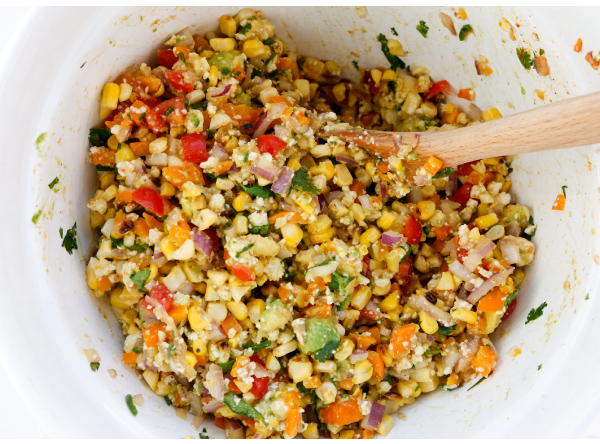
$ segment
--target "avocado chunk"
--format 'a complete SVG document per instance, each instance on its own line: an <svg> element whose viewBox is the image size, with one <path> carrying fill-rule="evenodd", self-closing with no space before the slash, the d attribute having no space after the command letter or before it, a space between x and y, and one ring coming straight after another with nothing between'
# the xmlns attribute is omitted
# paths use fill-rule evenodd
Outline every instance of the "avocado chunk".
<svg viewBox="0 0 600 444"><path fill-rule="evenodd" d="M216 66L220 70L224 68L231 68L232 63L234 58L234 54L230 52L220 52L213 55L208 61L211 66Z"/></svg>
<svg viewBox="0 0 600 444"><path fill-rule="evenodd" d="M289 305L278 299L267 300L265 311L262 313L260 318L261 328L264 332L269 333L283 327L291 318L291 314Z"/></svg>
<svg viewBox="0 0 600 444"><path fill-rule="evenodd" d="M315 317L306 319L305 327L306 325L306 333L304 343L299 345L301 352L305 354L311 354L320 350L328 344L332 342L337 342L335 348L339 347L340 340L340 336L331 320Z"/></svg>

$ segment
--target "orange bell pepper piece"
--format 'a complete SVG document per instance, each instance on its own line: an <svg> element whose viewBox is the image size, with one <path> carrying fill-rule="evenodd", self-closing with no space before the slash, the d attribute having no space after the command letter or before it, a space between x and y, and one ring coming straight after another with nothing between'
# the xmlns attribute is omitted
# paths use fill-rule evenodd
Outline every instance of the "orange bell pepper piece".
<svg viewBox="0 0 600 444"><path fill-rule="evenodd" d="M507 294L503 292L497 287L492 290L479 301L477 308L478 311L483 312L499 312L503 310L504 306L504 302L506 299Z"/></svg>
<svg viewBox="0 0 600 444"><path fill-rule="evenodd" d="M472 369L477 373L485 377L489 376L494 367L496 362L496 358L494 353L489 347L485 346L481 346L475 356L471 357L471 361Z"/></svg>
<svg viewBox="0 0 600 444"><path fill-rule="evenodd" d="M134 352L126 352L128 353L123 353L122 358L122 362L129 365L135 364L137 360L137 354Z"/></svg>
<svg viewBox="0 0 600 444"><path fill-rule="evenodd" d="M172 305L167 312L167 313L173 320L175 324L178 324L187 318L187 309L185 305Z"/></svg>
<svg viewBox="0 0 600 444"><path fill-rule="evenodd" d="M407 356L411 348L412 341L418 330L418 325L412 323L401 326L395 329L392 335L390 342L391 347L390 348L393 352L395 357L400 358Z"/></svg>
<svg viewBox="0 0 600 444"><path fill-rule="evenodd" d="M159 332L163 332L168 339L168 334L165 324L156 323L144 329L143 330L143 335L144 341L147 347L151 347L157 344L160 340L159 336Z"/></svg>
<svg viewBox="0 0 600 444"><path fill-rule="evenodd" d="M342 426L356 422L360 420L364 417L360 409L356 398L352 398L343 402L337 401L326 408L320 410L320 415L322 420L325 424Z"/></svg>

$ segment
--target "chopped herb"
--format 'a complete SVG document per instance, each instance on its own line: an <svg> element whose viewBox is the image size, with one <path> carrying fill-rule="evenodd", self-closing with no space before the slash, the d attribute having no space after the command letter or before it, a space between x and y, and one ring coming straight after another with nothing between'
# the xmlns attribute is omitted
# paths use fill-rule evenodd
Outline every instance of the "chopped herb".
<svg viewBox="0 0 600 444"><path fill-rule="evenodd" d="M251 77L259 77L264 78L264 76L262 72L258 69L255 67L254 66L251 75Z"/></svg>
<svg viewBox="0 0 600 444"><path fill-rule="evenodd" d="M208 102L206 101L198 103L196 103L191 105L190 107L193 109L195 109L206 110L208 106Z"/></svg>
<svg viewBox="0 0 600 444"><path fill-rule="evenodd" d="M464 41L467 38L468 34L473 32L472 26L469 24L465 24L461 29L459 33L459 39L460 41Z"/></svg>
<svg viewBox="0 0 600 444"><path fill-rule="evenodd" d="M128 118L131 122L133 120L130 113L127 113Z"/></svg>
<svg viewBox="0 0 600 444"><path fill-rule="evenodd" d="M585 297L585 300L589 300L589 293L587 293Z"/></svg>
<svg viewBox="0 0 600 444"><path fill-rule="evenodd" d="M508 170L508 174L510 174L515 170L511 167L509 167Z"/></svg>
<svg viewBox="0 0 600 444"><path fill-rule="evenodd" d="M533 62L529 53L523 48L517 48L516 51L519 60L524 67L528 70L533 66Z"/></svg>
<svg viewBox="0 0 600 444"><path fill-rule="evenodd" d="M261 413L256 410L240 397L234 395L234 394L230 392L225 395L223 402L232 412L249 418L256 419L260 419L266 427L268 424L265 420Z"/></svg>
<svg viewBox="0 0 600 444"><path fill-rule="evenodd" d="M58 176L57 178L56 176L48 186L51 189L55 191L54 188L55 185L58 184L59 180Z"/></svg>
<svg viewBox="0 0 600 444"><path fill-rule="evenodd" d="M148 279L150 275L150 269L144 269L142 270L137 272L130 275L130 278L140 292L145 290L145 284Z"/></svg>
<svg viewBox="0 0 600 444"><path fill-rule="evenodd" d="M320 193L319 189L311 182L310 177L306 169L302 168L297 170L292 179L292 183L291 188L296 189L310 193L319 195Z"/></svg>
<svg viewBox="0 0 600 444"><path fill-rule="evenodd" d="M410 255L411 251L411 248L407 248L406 247L405 252L404 256L401 259L400 264L402 264L406 258Z"/></svg>
<svg viewBox="0 0 600 444"><path fill-rule="evenodd" d="M73 251L78 249L76 235L77 237L77 228L75 222L72 228L68 229L63 239L62 245L67 251L71 255ZM60 228L61 239L62 237L63 230L64 229Z"/></svg>
<svg viewBox="0 0 600 444"><path fill-rule="evenodd" d="M391 53L388 46L388 39L382 34L377 35L377 39L381 44L381 49L391 66L392 71L398 68L405 69L406 65L400 58L392 54Z"/></svg>
<svg viewBox="0 0 600 444"><path fill-rule="evenodd" d="M164 396L165 401L168 406L171 406L173 402L172 401L168 396Z"/></svg>
<svg viewBox="0 0 600 444"><path fill-rule="evenodd" d="M543 302L539 307L535 309L531 309L527 316L527 321L524 323L526 324L537 319L541 316L543 315L543 310L546 306L547 308L547 303Z"/></svg>
<svg viewBox="0 0 600 444"><path fill-rule="evenodd" d="M392 26L391 31L394 36L398 36L398 34L394 27L393 28Z"/></svg>
<svg viewBox="0 0 600 444"><path fill-rule="evenodd" d="M142 113L142 114L139 119L140 121L144 119L146 116L146 112Z"/></svg>
<svg viewBox="0 0 600 444"><path fill-rule="evenodd" d="M169 345L168 348L170 356L174 356L176 353L176 347L173 345Z"/></svg>
<svg viewBox="0 0 600 444"><path fill-rule="evenodd" d="M354 61L353 59L352 64L355 68L355 69L359 70L358 62L355 59Z"/></svg>
<svg viewBox="0 0 600 444"><path fill-rule="evenodd" d="M522 95L526 95L526 91L524 87L522 85L521 88L521 93Z"/></svg>
<svg viewBox="0 0 600 444"><path fill-rule="evenodd" d="M191 113L190 115L190 119L194 127L198 127L200 124L200 122L197 115L195 113Z"/></svg>
<svg viewBox="0 0 600 444"><path fill-rule="evenodd" d="M286 271L283 278L284 280L289 282L293 280L296 275L296 273L292 272L288 271Z"/></svg>
<svg viewBox="0 0 600 444"><path fill-rule="evenodd" d="M542 366L542 364L538 365L538 369L537 367L538 371L541 370Z"/></svg>
<svg viewBox="0 0 600 444"><path fill-rule="evenodd" d="M457 387L451 388L446 388L447 391L452 391L460 388L464 385L462 381Z"/></svg>
<svg viewBox="0 0 600 444"><path fill-rule="evenodd" d="M145 252L147 248L147 246L143 244L136 243L130 246L128 246L124 245L124 240L122 239L117 239L111 236L110 238L111 240L111 244L112 248L126 248L132 251L137 251L135 252L141 253Z"/></svg>
<svg viewBox="0 0 600 444"><path fill-rule="evenodd" d="M241 75L241 71L237 71L232 74L236 77L240 75Z"/></svg>
<svg viewBox="0 0 600 444"><path fill-rule="evenodd" d="M283 70L276 70L268 74L269 79L270 78L273 78L278 76L282 76L289 77L287 73Z"/></svg>
<svg viewBox="0 0 600 444"><path fill-rule="evenodd" d="M315 404L317 400L317 396L315 390L306 388L302 382L299 382L296 386L298 390L300 393L310 395L311 399L311 404Z"/></svg>
<svg viewBox="0 0 600 444"><path fill-rule="evenodd" d="M446 327L440 324L437 333L438 333L442 336L448 336L452 333L453 333L456 328L456 325L454 325L450 327Z"/></svg>
<svg viewBox="0 0 600 444"><path fill-rule="evenodd" d="M116 171L116 167L109 167L100 165L96 165L96 169L97 171L108 172L114 172Z"/></svg>
<svg viewBox="0 0 600 444"><path fill-rule="evenodd" d="M233 71L230 68L226 67L222 67L220 70L220 72L224 75L228 75Z"/></svg>
<svg viewBox="0 0 600 444"><path fill-rule="evenodd" d="M110 130L106 129L101 129L91 128L89 131L88 139L90 147L97 146L105 146L108 140L112 134Z"/></svg>
<svg viewBox="0 0 600 444"><path fill-rule="evenodd" d="M142 351L139 347L135 346L137 347L133 347L132 351L137 354L140 354Z"/></svg>
<svg viewBox="0 0 600 444"><path fill-rule="evenodd" d="M421 20L417 26L416 28L419 33L425 38L427 37L427 34L429 29L425 22L426 21Z"/></svg>
<svg viewBox="0 0 600 444"><path fill-rule="evenodd" d="M387 382L391 384L395 383L394 382L394 381L391 375L386 375L382 380L382 382Z"/></svg>
<svg viewBox="0 0 600 444"><path fill-rule="evenodd" d="M83 68L87 62L85 62L79 67L82 68Z"/></svg>
<svg viewBox="0 0 600 444"><path fill-rule="evenodd" d="M188 98L184 99L184 105L186 108L189 107L190 104L188 99L186 99ZM145 113L144 114L145 116Z"/></svg>
<svg viewBox="0 0 600 444"><path fill-rule="evenodd" d="M236 361L237 360L233 359L225 363L218 363L216 364L222 368L224 373L230 372L232 368Z"/></svg>
<svg viewBox="0 0 600 444"><path fill-rule="evenodd" d="M243 34L244 35L252 28L252 24L251 22L247 22L244 26L241 26L238 32L239 34Z"/></svg>
<svg viewBox="0 0 600 444"><path fill-rule="evenodd" d="M327 158L333 163L331 164L336 165L340 163L335 157L336 156L331 156Z"/></svg>
<svg viewBox="0 0 600 444"><path fill-rule="evenodd" d="M210 437L208 436L206 428L203 428L202 432L199 433L199 439L210 439Z"/></svg>
<svg viewBox="0 0 600 444"><path fill-rule="evenodd" d="M134 405L132 396L129 394L125 396L126 403L132 415L135 416L138 414L137 408Z"/></svg>
<svg viewBox="0 0 600 444"><path fill-rule="evenodd" d="M63 230L62 226L59 230L59 233L62 240L63 237Z"/></svg>
<svg viewBox="0 0 600 444"><path fill-rule="evenodd" d="M345 276L340 274L335 271L333 275L332 279L328 286L331 291L339 290L341 294L345 295L346 291L345 290L346 286L353 280L355 279L355 276Z"/></svg>
<svg viewBox="0 0 600 444"><path fill-rule="evenodd" d="M47 136L47 133L45 132L43 133L41 133L36 139L35 144L36 150L40 151L41 150L41 146L44 142Z"/></svg>
<svg viewBox="0 0 600 444"><path fill-rule="evenodd" d="M506 299L504 303L504 307L507 308L512 302L516 297L519 291L519 289L516 289L516 290L509 294Z"/></svg>
<svg viewBox="0 0 600 444"><path fill-rule="evenodd" d="M255 225L251 223L253 222L249 222L249 232L252 234L258 234L264 236L268 235L269 229L269 224L261 225Z"/></svg>
<svg viewBox="0 0 600 444"><path fill-rule="evenodd" d="M304 59L301 60L297 62L297 63L300 70L302 71L306 60Z"/></svg>
<svg viewBox="0 0 600 444"><path fill-rule="evenodd" d="M37 223L39 219L42 214L42 210L37 211L39 212L34 213L31 220L35 225Z"/></svg>
<svg viewBox="0 0 600 444"><path fill-rule="evenodd" d="M247 151L244 155L243 161L245 164L248 160L249 156L249 151Z"/></svg>
<svg viewBox="0 0 600 444"><path fill-rule="evenodd" d="M247 349L251 349L255 352L259 351L268 347L272 345L272 341L271 341L267 339L264 340L258 344L256 344L245 347Z"/></svg>
<svg viewBox="0 0 600 444"><path fill-rule="evenodd" d="M163 115L165 116L163 117L167 117L168 116L175 111L175 108L171 107L170 107L165 110Z"/></svg>
<svg viewBox="0 0 600 444"><path fill-rule="evenodd" d="M398 112L401 110L402 106L402 104L396 104L395 107L395 111Z"/></svg>
<svg viewBox="0 0 600 444"><path fill-rule="evenodd" d="M396 91L396 82L392 80L391 80L387 82L388 87L390 90L391 91L395 93Z"/></svg>
<svg viewBox="0 0 600 444"><path fill-rule="evenodd" d="M566 189L569 187L565 185L561 187L562 189L563 194L566 198Z"/></svg>
<svg viewBox="0 0 600 444"><path fill-rule="evenodd" d="M177 55L180 60L185 63L186 63L186 60L184 54L181 52L180 51Z"/></svg>
<svg viewBox="0 0 600 444"><path fill-rule="evenodd" d="M541 48L540 48L539 53L540 57L541 56L546 52Z"/></svg>
<svg viewBox="0 0 600 444"><path fill-rule="evenodd" d="M329 342L321 349L314 353L313 357L320 362L323 362L333 355L333 353L337 350L340 345L340 340L335 340Z"/></svg>
<svg viewBox="0 0 600 444"><path fill-rule="evenodd" d="M439 349L436 349L432 350L426 350L425 353L427 355L431 355L440 354L442 351Z"/></svg>
<svg viewBox="0 0 600 444"><path fill-rule="evenodd" d="M475 384L468 389L466 390L469 391L474 388L478 385L484 380L487 379L487 377L482 377L482 378L478 380ZM488 377L494 372L492 370L489 375Z"/></svg>
<svg viewBox="0 0 600 444"><path fill-rule="evenodd" d="M262 41L263 44L268 46L276 43L276 40L271 38L269 38L267 39Z"/></svg>
<svg viewBox="0 0 600 444"><path fill-rule="evenodd" d="M99 371L98 370L100 366L100 363L98 362L92 362L91 361L90 366L93 372Z"/></svg>
<svg viewBox="0 0 600 444"><path fill-rule="evenodd" d="M275 52L273 52L273 53L265 63L265 66L268 66L273 59L279 54Z"/></svg>
<svg viewBox="0 0 600 444"><path fill-rule="evenodd" d="M451 175L455 172L455 169L453 168L445 168L433 176L433 179L437 179L449 177Z"/></svg>
<svg viewBox="0 0 600 444"><path fill-rule="evenodd" d="M209 128L208 130L207 128L206 134L207 138L212 137L213 137L216 132L216 129L213 129Z"/></svg>
<svg viewBox="0 0 600 444"><path fill-rule="evenodd" d="M236 253L236 257L240 257L243 253L251 249L255 244L256 243L251 243L238 252Z"/></svg>
<svg viewBox="0 0 600 444"><path fill-rule="evenodd" d="M251 187L247 187L242 184L240 184L241 186L247 194L263 198L267 198L273 196L274 194L273 192L267 189L263 188L256 184L252 185Z"/></svg>

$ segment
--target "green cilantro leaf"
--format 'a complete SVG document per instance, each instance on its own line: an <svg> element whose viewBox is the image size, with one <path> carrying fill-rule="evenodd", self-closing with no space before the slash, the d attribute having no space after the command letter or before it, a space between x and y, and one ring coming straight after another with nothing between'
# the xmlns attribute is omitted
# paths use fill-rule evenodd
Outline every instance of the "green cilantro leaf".
<svg viewBox="0 0 600 444"><path fill-rule="evenodd" d="M543 315L543 310L546 306L547 308L547 303L543 302L539 307L535 309L531 309L527 316L527 321L524 323L526 324L537 319Z"/></svg>
<svg viewBox="0 0 600 444"><path fill-rule="evenodd" d="M251 249L255 244L256 243L251 243L238 252L236 253L236 257L240 257L243 253Z"/></svg>
<svg viewBox="0 0 600 444"><path fill-rule="evenodd" d="M262 41L263 44L268 46L276 43L276 40L271 38L269 38L267 39Z"/></svg>
<svg viewBox="0 0 600 444"><path fill-rule="evenodd" d="M425 21L421 20L417 26L416 28L419 33L425 38L427 37L427 35L429 28L426 24Z"/></svg>
<svg viewBox="0 0 600 444"><path fill-rule="evenodd" d="M72 228L68 229L67 232L64 236L63 240L62 245L67 251L71 255L73 251L78 249L76 235L77 237L77 228L75 223ZM60 228L61 238L62 236L63 228Z"/></svg>
<svg viewBox="0 0 600 444"><path fill-rule="evenodd" d="M332 279L328 286L331 291L339 290L341 294L345 294L345 288L351 281L355 279L355 276L345 276L340 274L335 271L333 275Z"/></svg>
<svg viewBox="0 0 600 444"><path fill-rule="evenodd" d="M516 297L519 291L519 289L516 289L516 290L509 294L506 299L504 303L504 307L507 308L512 302Z"/></svg>
<svg viewBox="0 0 600 444"><path fill-rule="evenodd" d="M137 408L134 405L132 396L129 394L125 396L127 407L128 407L132 415L135 416L138 414Z"/></svg>
<svg viewBox="0 0 600 444"><path fill-rule="evenodd" d="M474 388L490 376L492 375L493 371L488 375L488 377L483 377L480 379L473 385L468 389L466 390L468 391L472 390Z"/></svg>
<svg viewBox="0 0 600 444"><path fill-rule="evenodd" d="M427 355L431 355L440 354L442 351L439 349L435 349L431 350L426 350L425 353Z"/></svg>
<svg viewBox="0 0 600 444"><path fill-rule="evenodd" d="M274 194L273 192L267 189L263 188L256 184L252 185L251 187L247 187L242 184L240 184L241 186L247 194L254 196L263 198L267 198L275 195Z"/></svg>
<svg viewBox="0 0 600 444"><path fill-rule="evenodd" d="M225 395L223 402L232 412L249 418L256 419L260 419L266 427L268 424L264 418L261 413L256 410L240 397L234 395L234 394L230 392Z"/></svg>
<svg viewBox="0 0 600 444"><path fill-rule="evenodd" d="M538 367L538 371L541 370L542 366L542 365L541 363Z"/></svg>
<svg viewBox="0 0 600 444"><path fill-rule="evenodd" d="M194 109L206 110L208 106L208 102L207 101L203 101L203 102L193 104L190 106L193 110Z"/></svg>
<svg viewBox="0 0 600 444"><path fill-rule="evenodd" d="M198 116L194 113L190 113L190 119L194 127L198 127L200 124L200 122Z"/></svg>
<svg viewBox="0 0 600 444"><path fill-rule="evenodd" d="M392 26L391 31L394 36L398 36L398 34L394 27L393 28Z"/></svg>
<svg viewBox="0 0 600 444"><path fill-rule="evenodd" d="M540 48L539 53L540 57L541 56L545 53L544 49Z"/></svg>
<svg viewBox="0 0 600 444"><path fill-rule="evenodd" d="M450 327L446 327L440 324L437 333L438 333L442 336L447 336L454 332L455 328L456 330L456 325L454 325Z"/></svg>
<svg viewBox="0 0 600 444"><path fill-rule="evenodd" d="M358 61L354 60L353 59L352 64L355 68L355 69L359 70Z"/></svg>
<svg viewBox="0 0 600 444"><path fill-rule="evenodd" d="M445 168L433 176L433 179L437 179L449 177L451 175L455 172L455 169L453 168Z"/></svg>
<svg viewBox="0 0 600 444"><path fill-rule="evenodd" d="M110 130L106 129L99 129L91 128L89 131L88 139L90 147L95 146L105 146L108 140L112 134Z"/></svg>
<svg viewBox="0 0 600 444"><path fill-rule="evenodd" d="M396 82L391 80L387 82L388 87L390 90L391 91L395 93L396 91Z"/></svg>
<svg viewBox="0 0 600 444"><path fill-rule="evenodd" d="M392 54L391 53L388 46L388 39L382 34L377 35L377 39L381 44L381 49L391 66L392 71L398 68L405 69L406 65L400 58Z"/></svg>
<svg viewBox="0 0 600 444"><path fill-rule="evenodd" d="M517 48L516 51L519 60L524 67L528 70L533 66L533 61L531 58L530 54L523 48Z"/></svg>
<svg viewBox="0 0 600 444"><path fill-rule="evenodd" d="M98 370L100 366L100 363L98 362L92 362L91 361L90 366L93 372L99 371Z"/></svg>
<svg viewBox="0 0 600 444"><path fill-rule="evenodd" d="M31 219L34 224L38 224L37 223L39 219L42 214L42 210L40 210L33 214L32 219Z"/></svg>
<svg viewBox="0 0 600 444"><path fill-rule="evenodd" d="M298 390L300 393L310 395L311 399L311 404L315 404L317 400L317 396L315 390L313 389L307 389L302 382L299 382L296 386Z"/></svg>
<svg viewBox="0 0 600 444"><path fill-rule="evenodd" d="M340 340L335 340L329 342L321 349L314 353L313 357L320 362L323 362L333 355L333 353L337 350L340 345Z"/></svg>
<svg viewBox="0 0 600 444"><path fill-rule="evenodd" d="M165 401L168 406L171 406L173 402L169 397L170 396L164 396Z"/></svg>
<svg viewBox="0 0 600 444"><path fill-rule="evenodd" d="M311 182L310 177L306 169L300 167L295 173L292 179L292 183L291 187L299 190L314 194L320 194L319 189Z"/></svg>
<svg viewBox="0 0 600 444"><path fill-rule="evenodd" d="M220 70L220 71L223 75L227 75L231 74L232 70L228 67L222 67Z"/></svg>
<svg viewBox="0 0 600 444"><path fill-rule="evenodd" d="M259 343L260 344L255 344L248 346L244 347L247 349L251 349L255 352L259 351L268 347L272 345L272 341L266 339Z"/></svg>
<svg viewBox="0 0 600 444"><path fill-rule="evenodd" d="M273 53L265 63L265 66L268 66L275 57L279 55L278 53L274 52Z"/></svg>
<svg viewBox="0 0 600 444"><path fill-rule="evenodd" d="M108 172L114 172L116 171L116 167L111 167L99 165L97 165L95 166L97 171Z"/></svg>
<svg viewBox="0 0 600 444"><path fill-rule="evenodd" d="M236 361L237 360L233 359L225 363L218 363L216 364L222 368L224 373L230 372L232 368Z"/></svg>
<svg viewBox="0 0 600 444"><path fill-rule="evenodd" d="M562 191L565 197L566 197L566 189L569 187L565 185L561 187L562 189Z"/></svg>
<svg viewBox="0 0 600 444"><path fill-rule="evenodd" d="M323 266L331 262L336 260L336 258L335 257L331 257L318 264L308 268L307 269L304 275L305 278L306 276L306 275L310 269L318 267Z"/></svg>
<svg viewBox="0 0 600 444"><path fill-rule="evenodd" d="M249 232L252 234L256 234L260 235L265 236L268 234L269 230L269 224L261 225L254 225L250 220L249 222Z"/></svg>
<svg viewBox="0 0 600 444"><path fill-rule="evenodd" d="M177 55L180 60L185 63L186 63L186 60L184 54L181 52L180 51Z"/></svg>
<svg viewBox="0 0 600 444"><path fill-rule="evenodd" d="M473 30L471 25L469 24L465 24L461 29L459 33L459 39L460 41L464 41L467 37L469 33L473 33Z"/></svg>
<svg viewBox="0 0 600 444"><path fill-rule="evenodd" d="M131 274L130 278L132 281L136 286L139 291L144 291L145 289L145 284L150 275L150 269L144 269L135 273Z"/></svg>
<svg viewBox="0 0 600 444"><path fill-rule="evenodd" d="M134 353L139 354L143 351L138 347L136 346L137 347L133 347L132 350Z"/></svg>
<svg viewBox="0 0 600 444"><path fill-rule="evenodd" d="M244 26L241 26L238 32L239 34L243 34L244 35L252 28L252 24L251 22L247 22Z"/></svg>
<svg viewBox="0 0 600 444"><path fill-rule="evenodd" d="M251 75L251 77L259 77L264 78L264 76L262 72L258 69L255 67L254 66Z"/></svg>
<svg viewBox="0 0 600 444"><path fill-rule="evenodd" d="M280 76L282 76L289 77L287 73L283 70L275 70L268 74L269 79L270 78L274 78Z"/></svg>
<svg viewBox="0 0 600 444"><path fill-rule="evenodd" d="M171 107L170 107L166 109L163 114L165 118L166 117L168 116L175 111L175 108Z"/></svg>
<svg viewBox="0 0 600 444"><path fill-rule="evenodd" d="M54 190L55 192L54 186L59 183L59 178L57 177L55 177L49 185L48 185L50 189Z"/></svg>
<svg viewBox="0 0 600 444"><path fill-rule="evenodd" d="M199 439L210 439L209 434L208 436L206 428L203 428L202 432L199 433Z"/></svg>

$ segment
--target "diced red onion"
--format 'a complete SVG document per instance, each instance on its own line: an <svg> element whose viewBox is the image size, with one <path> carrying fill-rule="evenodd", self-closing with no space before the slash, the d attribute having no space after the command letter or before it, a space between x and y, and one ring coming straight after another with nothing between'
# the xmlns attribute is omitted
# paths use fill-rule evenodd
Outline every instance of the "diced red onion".
<svg viewBox="0 0 600 444"><path fill-rule="evenodd" d="M459 299L464 300L466 301L467 299L469 290L466 285L463 285L460 290L457 296ZM471 289L475 287L472 284L471 283Z"/></svg>
<svg viewBox="0 0 600 444"><path fill-rule="evenodd" d="M262 439L262 435L260 433L256 433L253 437L252 439Z"/></svg>
<svg viewBox="0 0 600 444"><path fill-rule="evenodd" d="M211 97L220 97L226 94L230 91L231 87L231 84L227 84L229 85L221 86L210 92Z"/></svg>
<svg viewBox="0 0 600 444"><path fill-rule="evenodd" d="M328 203L330 203L334 200L340 200L343 198L343 194L344 195L342 191L333 191L328 193L324 196Z"/></svg>
<svg viewBox="0 0 600 444"><path fill-rule="evenodd" d="M367 195L362 195L358 197L358 198L361 205L365 210L371 210L372 208L371 202L369 196Z"/></svg>
<svg viewBox="0 0 600 444"><path fill-rule="evenodd" d="M414 305L445 325L448 326L453 325L455 322L449 313L434 305L428 301L422 293L414 298Z"/></svg>
<svg viewBox="0 0 600 444"><path fill-rule="evenodd" d="M264 113L257 122L254 127L253 136L253 138L256 138L264 134L269 127L273 120L269 115L268 113Z"/></svg>
<svg viewBox="0 0 600 444"><path fill-rule="evenodd" d="M480 342L480 338L475 336L473 337L472 337L468 340L464 350L465 350L467 356L475 356L477 353L481 345Z"/></svg>
<svg viewBox="0 0 600 444"><path fill-rule="evenodd" d="M191 295L194 291L194 284L188 281L185 281L176 291L184 294Z"/></svg>
<svg viewBox="0 0 600 444"><path fill-rule="evenodd" d="M257 363L253 373L253 377L254 376L258 378L269 377L269 373L266 368L261 365Z"/></svg>
<svg viewBox="0 0 600 444"><path fill-rule="evenodd" d="M157 372L158 370L156 366L146 364L145 360L144 362L143 360L143 364L146 369L153 372Z"/></svg>
<svg viewBox="0 0 600 444"><path fill-rule="evenodd" d="M372 405L368 416L364 417L361 423L361 428L369 430L376 430L381 423L386 409L385 405L374 402Z"/></svg>
<svg viewBox="0 0 600 444"><path fill-rule="evenodd" d="M428 340L432 342L436 341L434 340L436 339L432 336L434 335L428 334L426 335Z"/></svg>
<svg viewBox="0 0 600 444"><path fill-rule="evenodd" d="M365 350L354 350L350 356L349 360L351 364L357 364L355 363L361 362L367 359L368 357L368 352Z"/></svg>
<svg viewBox="0 0 600 444"><path fill-rule="evenodd" d="M143 309L140 305L140 311L142 315L142 317L146 323L151 324L156 323L158 320L156 316L154 315L153 311L147 310L144 307Z"/></svg>
<svg viewBox="0 0 600 444"><path fill-rule="evenodd" d="M271 191L277 194L281 195L285 195L289 190L294 174L294 170L286 166L284 166L279 173L275 181L271 187Z"/></svg>
<svg viewBox="0 0 600 444"><path fill-rule="evenodd" d="M203 388L202 397L205 398L212 398L212 396L204 386Z"/></svg>
<svg viewBox="0 0 600 444"><path fill-rule="evenodd" d="M271 119L274 120L280 118L282 115L287 106L286 104L282 103L272 103L268 112L268 113Z"/></svg>
<svg viewBox="0 0 600 444"><path fill-rule="evenodd" d="M326 212L327 210L327 203L325 197L322 195L318 195L317 197L319 205L320 211L322 213Z"/></svg>
<svg viewBox="0 0 600 444"><path fill-rule="evenodd" d="M216 400L221 402L223 401L224 389L223 390L224 383L223 370L220 366L211 363L208 368L208 372L207 372L204 385L211 395ZM204 410L207 411L205 405Z"/></svg>
<svg viewBox="0 0 600 444"><path fill-rule="evenodd" d="M340 155L336 155L336 157L335 157L338 162L341 162L351 164L358 165L358 162L352 158L345 156Z"/></svg>
<svg viewBox="0 0 600 444"><path fill-rule="evenodd" d="M453 36L457 35L454 24L452 19L449 15L442 12L439 12L439 16L442 22L443 26L447 28Z"/></svg>
<svg viewBox="0 0 600 444"><path fill-rule="evenodd" d="M213 323L212 326L213 328L208 333L207 337L208 339L216 342L219 341L226 339L227 337L223 330L217 323Z"/></svg>
<svg viewBox="0 0 600 444"><path fill-rule="evenodd" d="M514 270L514 266L509 268L501 271L493 275L479 286L472 291L467 298L467 301L472 304L476 303L484 296L490 291L497 286L503 284L510 275Z"/></svg>
<svg viewBox="0 0 600 444"><path fill-rule="evenodd" d="M456 350L452 349L454 348L449 347L446 356L442 357L443 368L448 368L453 369L454 367L458 362L460 358L460 353Z"/></svg>
<svg viewBox="0 0 600 444"><path fill-rule="evenodd" d="M411 203L416 204L421 201L422 201L422 192L420 187L413 187L407 196L407 201Z"/></svg>
<svg viewBox="0 0 600 444"><path fill-rule="evenodd" d="M445 189L446 193L446 197L449 197L454 195L458 189L458 177L455 172L448 177L448 180Z"/></svg>
<svg viewBox="0 0 600 444"><path fill-rule="evenodd" d="M513 236L517 237L520 236L521 232L521 228L517 221L510 221L505 227L505 232L507 236Z"/></svg>
<svg viewBox="0 0 600 444"><path fill-rule="evenodd" d="M371 300L370 300L365 308L366 311L369 311L373 313L378 314L380 313L379 307Z"/></svg>
<svg viewBox="0 0 600 444"><path fill-rule="evenodd" d="M469 271L474 272L481 263L483 258L495 248L495 244L490 240L486 237L481 237L481 239L477 245L473 249L469 251L468 255L463 259L463 264Z"/></svg>
<svg viewBox="0 0 600 444"><path fill-rule="evenodd" d="M253 163L251 166L251 172L257 176L267 180L272 181L274 180L278 172L279 171L268 169L264 169L257 166Z"/></svg>
<svg viewBox="0 0 600 444"><path fill-rule="evenodd" d="M194 244L197 250L204 254L206 257L210 257L214 249L213 241L208 235L203 232L198 230L198 228L194 228L193 232L193 236Z"/></svg>
<svg viewBox="0 0 600 444"><path fill-rule="evenodd" d="M225 161L229 158L229 154L219 143L215 142L210 152L209 153L210 157L214 157L218 159L220 162Z"/></svg>
<svg viewBox="0 0 600 444"><path fill-rule="evenodd" d="M222 402L215 399L212 399L212 400L202 407L204 412L209 413L213 413L223 406Z"/></svg>
<svg viewBox="0 0 600 444"><path fill-rule="evenodd" d="M513 236L508 236L501 239L498 243L500 249L503 257L505 261L509 264L514 264L522 262L522 257L520 253L518 244Z"/></svg>
<svg viewBox="0 0 600 444"><path fill-rule="evenodd" d="M242 88L245 90L249 89L251 85L252 75L251 76L253 69L254 68L252 64L248 64L246 65L244 81L242 84Z"/></svg>
<svg viewBox="0 0 600 444"><path fill-rule="evenodd" d="M225 418L225 435L226 439L244 439L244 431L241 425L238 421L227 418Z"/></svg>
<svg viewBox="0 0 600 444"><path fill-rule="evenodd" d="M153 259L158 259L164 257L164 253L162 252L158 252L153 255Z"/></svg>
<svg viewBox="0 0 600 444"><path fill-rule="evenodd" d="M378 185L379 188L378 193L381 197L382 199L386 199L387 197L387 185L380 182Z"/></svg>
<svg viewBox="0 0 600 444"><path fill-rule="evenodd" d="M469 271L463 264L461 264L459 260L456 260L449 265L449 271L464 281L465 281L465 285L470 284L472 290L472 284L469 282L477 278L477 276ZM469 290L469 288L466 289Z"/></svg>
<svg viewBox="0 0 600 444"><path fill-rule="evenodd" d="M475 65L476 71L478 75L482 75L481 68L480 70L479 64L477 58L475 61Z"/></svg>
<svg viewBox="0 0 600 444"><path fill-rule="evenodd" d="M395 246L399 244L402 240L403 239L403 235L394 231L387 231L382 234L382 243L385 245L391 246Z"/></svg>
<svg viewBox="0 0 600 444"><path fill-rule="evenodd" d="M318 420L315 408L311 405L310 404L305 407L306 416L308 424L309 423L318 423Z"/></svg>

